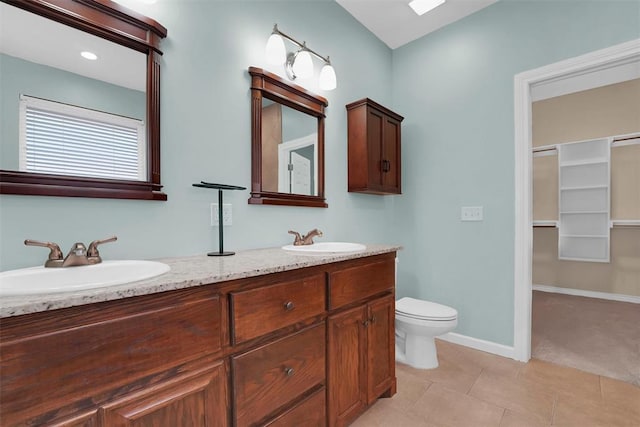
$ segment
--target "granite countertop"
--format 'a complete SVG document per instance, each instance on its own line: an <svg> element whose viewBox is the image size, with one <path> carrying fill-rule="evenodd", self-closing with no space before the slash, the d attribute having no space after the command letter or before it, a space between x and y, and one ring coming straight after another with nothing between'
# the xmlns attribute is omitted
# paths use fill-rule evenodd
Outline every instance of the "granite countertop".
<svg viewBox="0 0 640 427"><path fill-rule="evenodd" d="M239 251L234 256L224 257L209 257L205 255L159 259L155 260L169 265L172 269L164 274L150 279L102 288L62 293L51 293L47 294L3 297L0 301L0 318L70 307L168 291L291 270L393 252L399 250L401 246L373 244L367 245L365 250L359 252L343 253L309 254L302 255L277 248L258 249Z"/></svg>

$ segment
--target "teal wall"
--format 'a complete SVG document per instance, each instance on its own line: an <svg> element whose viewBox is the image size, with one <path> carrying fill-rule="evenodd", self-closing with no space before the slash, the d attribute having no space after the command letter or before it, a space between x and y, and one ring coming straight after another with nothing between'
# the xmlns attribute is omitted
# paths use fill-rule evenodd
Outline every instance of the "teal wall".
<svg viewBox="0 0 640 427"><path fill-rule="evenodd" d="M326 195L329 209L248 205L249 191L225 192L225 203L233 204L233 225L225 229L225 247L230 250L279 246L290 243L289 228L305 232L317 226L325 233L324 241L340 240L379 243L398 241L385 226L394 199L347 193L346 103L368 96L387 105L391 103L391 51L333 1L161 1L143 10L168 28L168 38L163 41L161 100L162 179L168 202L16 196L0 196L0 270L43 264L48 250L23 246L24 238L57 241L66 253L73 243L117 234L119 241L105 246L101 251L106 259L141 259L198 254L217 249L217 228L210 226L210 203L217 202L217 192L190 186L201 180L247 186L251 185L250 90L249 66L266 67L263 49L276 21L282 31L308 43L317 52L330 56L338 77L338 88L330 92L319 91L312 85L307 87L328 99L325 142L326 148ZM319 60L315 65L317 74L320 68Z"/></svg>
<svg viewBox="0 0 640 427"><path fill-rule="evenodd" d="M22 94L125 116L145 120L146 99L144 93L44 65L31 62L4 54L0 55L0 169L18 170L19 102Z"/></svg>
<svg viewBox="0 0 640 427"><path fill-rule="evenodd" d="M397 216L402 218L400 240L406 247L401 254L398 294L416 296L450 305L460 311L458 333L507 345L513 345L514 231L514 74L640 37L640 1L501 1L456 23L393 51L393 107L406 118L403 123L403 195L394 207ZM484 222L460 222L461 206L484 206Z"/></svg>
<svg viewBox="0 0 640 427"><path fill-rule="evenodd" d="M320 53L330 55L338 77L338 88L331 92L316 91L329 100L326 124L326 192L329 209L259 206L247 205L248 192L226 192L224 202L233 204L233 225L224 231L228 250L282 245L289 241L288 229L307 230L317 226L325 232L325 240L397 243L405 248L400 254L398 296L409 295L449 304L460 311L459 333L511 346L513 325L514 180L513 77L520 72L640 37L640 7L637 1L503 1L392 52L333 1L176 1L161 1L144 11L169 28L169 37L163 42L162 109L162 176L169 201L156 202L8 196L0 196L0 270L40 264L45 259L46 250L22 246L24 238L60 241L65 252L72 243L117 234L120 241L103 247L105 258L145 258L200 254L217 247L217 229L209 226L209 204L215 201L216 193L191 187L191 183L203 180L250 186L250 96L247 66L264 66L264 46L274 22L285 32L305 41ZM346 123L345 104L367 96L407 117L403 123L403 196L381 197L347 193ZM460 223L460 206L484 206L484 222Z"/></svg>

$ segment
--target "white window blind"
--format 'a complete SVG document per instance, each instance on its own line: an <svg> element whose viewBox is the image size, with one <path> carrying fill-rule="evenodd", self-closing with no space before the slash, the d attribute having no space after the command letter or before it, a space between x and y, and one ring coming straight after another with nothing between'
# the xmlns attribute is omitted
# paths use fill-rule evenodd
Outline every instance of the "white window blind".
<svg viewBox="0 0 640 427"><path fill-rule="evenodd" d="M107 113L22 95L20 101L20 148L19 157L20 171L125 180L146 180L146 152L143 121Z"/></svg>

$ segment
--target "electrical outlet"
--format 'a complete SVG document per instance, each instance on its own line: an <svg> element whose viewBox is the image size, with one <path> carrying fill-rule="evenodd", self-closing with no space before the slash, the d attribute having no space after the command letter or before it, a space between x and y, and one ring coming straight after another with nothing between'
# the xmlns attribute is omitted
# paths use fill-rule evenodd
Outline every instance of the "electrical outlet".
<svg viewBox="0 0 640 427"><path fill-rule="evenodd" d="M461 221L483 221L483 206L477 207L461 207Z"/></svg>
<svg viewBox="0 0 640 427"><path fill-rule="evenodd" d="M223 203L223 211L222 215L223 221L223 226L232 226L232 204ZM209 206L211 206L211 226L218 226L218 214L218 203L213 203Z"/></svg>

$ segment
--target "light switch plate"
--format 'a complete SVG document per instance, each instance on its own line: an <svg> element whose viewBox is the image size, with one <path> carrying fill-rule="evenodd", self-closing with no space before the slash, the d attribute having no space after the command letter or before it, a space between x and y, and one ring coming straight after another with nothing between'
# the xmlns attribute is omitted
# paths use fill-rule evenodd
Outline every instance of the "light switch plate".
<svg viewBox="0 0 640 427"><path fill-rule="evenodd" d="M483 221L483 206L477 206L475 207L461 207L461 221Z"/></svg>

